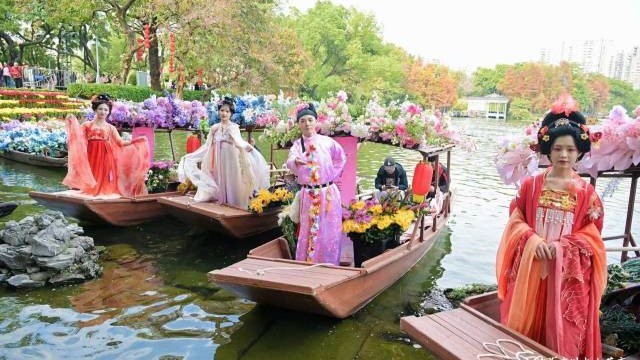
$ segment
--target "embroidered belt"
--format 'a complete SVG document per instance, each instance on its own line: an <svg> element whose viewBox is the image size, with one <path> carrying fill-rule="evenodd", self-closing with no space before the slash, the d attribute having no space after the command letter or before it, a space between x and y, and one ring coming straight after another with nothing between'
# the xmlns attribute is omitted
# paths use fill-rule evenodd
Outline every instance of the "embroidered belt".
<svg viewBox="0 0 640 360"><path fill-rule="evenodd" d="M304 184L300 185L304 188L311 189L318 189L328 187L334 183L331 181L325 184L313 185Z"/></svg>

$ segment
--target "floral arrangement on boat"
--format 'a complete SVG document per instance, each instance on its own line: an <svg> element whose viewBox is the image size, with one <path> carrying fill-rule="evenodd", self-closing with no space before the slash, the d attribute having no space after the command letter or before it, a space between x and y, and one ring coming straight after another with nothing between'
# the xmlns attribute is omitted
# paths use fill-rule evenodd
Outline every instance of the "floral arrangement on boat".
<svg viewBox="0 0 640 360"><path fill-rule="evenodd" d="M115 101L108 122L120 129L126 129L136 127L148 127L162 129L198 129L202 120L206 118L206 107L199 101L184 101L175 98L174 94L166 93L164 97L157 97L154 95L141 103L137 103L128 101ZM91 107L86 107L82 109L85 118L90 120L96 116Z"/></svg>
<svg viewBox="0 0 640 360"><path fill-rule="evenodd" d="M454 144L468 151L473 151L476 147L474 141L451 126L449 121L439 110L432 113L423 109L417 104L407 101L394 101L385 106L380 103L378 96L375 92L366 107L363 123L369 126L368 134L365 139L376 142L387 143L407 148L417 148L421 146L440 146L448 144Z"/></svg>
<svg viewBox="0 0 640 360"><path fill-rule="evenodd" d="M160 160L152 162L148 171L145 184L149 193L156 193L168 191L170 184L175 183L178 181L177 169L176 168L177 164L170 160Z"/></svg>
<svg viewBox="0 0 640 360"><path fill-rule="evenodd" d="M374 198L369 200L353 201L343 211L343 221L342 226L343 232L347 234L354 243L354 255L356 266L360 266L362 262L381 253L385 250L398 246L400 235L409 229L410 225L415 221L420 214L429 214L432 210L426 202L415 204L408 200L401 199L398 193L383 196L380 201Z"/></svg>
<svg viewBox="0 0 640 360"><path fill-rule="evenodd" d="M294 193L283 187L278 187L272 190L266 189L262 189L256 192L250 200L249 207L250 211L256 214L262 214L265 210L280 207L291 202L294 198Z"/></svg>
<svg viewBox="0 0 640 360"><path fill-rule="evenodd" d="M59 158L64 158L67 154L67 136L63 122L54 120L43 122L22 122L15 120L0 124L0 152L4 152L12 150L32 154Z"/></svg>
<svg viewBox="0 0 640 360"><path fill-rule="evenodd" d="M590 126L590 133L592 144L591 152L585 155L576 165L576 171L588 174L595 178L599 171L614 170L625 170L632 166L638 166L640 162L640 106L635 109L633 115L635 119L627 115L627 110L618 105L613 107L607 118L600 124ZM504 184L520 184L526 177L537 173L539 164L548 164L547 157L540 157L536 151L537 145L537 133L540 123L536 122L525 128L523 133L503 138L498 147L498 151L494 159L497 170Z"/></svg>

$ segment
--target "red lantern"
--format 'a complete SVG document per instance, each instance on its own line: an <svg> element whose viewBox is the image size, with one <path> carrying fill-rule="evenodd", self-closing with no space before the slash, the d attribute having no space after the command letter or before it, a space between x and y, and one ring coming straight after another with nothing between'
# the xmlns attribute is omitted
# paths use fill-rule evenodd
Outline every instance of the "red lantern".
<svg viewBox="0 0 640 360"><path fill-rule="evenodd" d="M187 138L186 149L186 153L191 153L198 149L201 145L200 139L199 139L198 135L194 133Z"/></svg>
<svg viewBox="0 0 640 360"><path fill-rule="evenodd" d="M144 36L144 44L146 49L149 49L150 47L150 25L148 24L144 24L144 28L143 32Z"/></svg>
<svg viewBox="0 0 640 360"><path fill-rule="evenodd" d="M428 194L431 184L433 176L433 170L432 166L428 162L420 161L416 166L414 172L414 176L412 181L413 201L417 203L423 202L426 194Z"/></svg>
<svg viewBox="0 0 640 360"><path fill-rule="evenodd" d="M142 62L144 58L144 52L143 43L143 39L138 37L137 42L136 55L136 59L138 62Z"/></svg>

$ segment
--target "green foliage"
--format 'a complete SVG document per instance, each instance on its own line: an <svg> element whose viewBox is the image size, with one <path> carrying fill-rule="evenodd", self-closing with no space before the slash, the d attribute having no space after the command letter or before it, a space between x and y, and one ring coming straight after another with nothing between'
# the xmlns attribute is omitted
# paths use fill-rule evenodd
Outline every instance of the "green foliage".
<svg viewBox="0 0 640 360"><path fill-rule="evenodd" d="M629 278L628 282L636 282L640 283L640 259L633 259L627 261L621 265L622 269L628 274Z"/></svg>
<svg viewBox="0 0 640 360"><path fill-rule="evenodd" d="M473 83L473 94L478 96L482 96L498 92L498 84L504 77L506 70L509 66L507 65L497 65L494 69L486 68L479 68L474 72L472 81Z"/></svg>
<svg viewBox="0 0 640 360"><path fill-rule="evenodd" d="M451 109L453 111L466 111L468 108L468 104L466 101L459 99L458 99Z"/></svg>
<svg viewBox="0 0 640 360"><path fill-rule="evenodd" d="M610 97L608 107L609 109L615 105L621 105L630 112L634 110L636 106L640 105L640 90L634 90L631 84L627 82L619 80L608 79L610 88Z"/></svg>
<svg viewBox="0 0 640 360"><path fill-rule="evenodd" d="M287 214L282 220L280 227L282 232L288 243L290 251L293 257L295 257L297 245L296 229L296 225L291 218Z"/></svg>
<svg viewBox="0 0 640 360"><path fill-rule="evenodd" d="M69 96L78 98L89 99L94 95L102 93L106 93L119 100L127 100L137 102L141 102L153 95L163 96L163 92L156 92L147 87L142 87L127 85L105 84L70 84L67 89ZM190 100L208 101L210 96L210 92L203 90L185 90L183 93L183 100Z"/></svg>
<svg viewBox="0 0 640 360"><path fill-rule="evenodd" d="M494 291L497 289L496 285L490 285L474 283L473 284L469 284L459 288L449 288L445 289L443 293L452 304L456 307L468 297L470 296L482 294L488 292Z"/></svg>
<svg viewBox="0 0 640 360"><path fill-rule="evenodd" d="M293 18L291 22L302 42L304 48L311 56L313 63L304 72L304 82L301 88L301 95L317 99L325 97L342 89L346 90L352 99L359 99L360 95L369 94L375 90L394 93L404 92L401 87L405 77L403 66L408 56L403 50L395 46L383 43L378 26L373 16L361 13L353 8L349 9L339 5L335 5L328 1L318 1L314 7L304 14Z"/></svg>
<svg viewBox="0 0 640 360"><path fill-rule="evenodd" d="M528 120L533 118L534 116L528 111L531 106L531 102L529 100L521 98L514 98L510 104L508 112L509 114L509 118L515 120Z"/></svg>
<svg viewBox="0 0 640 360"><path fill-rule="evenodd" d="M625 354L632 354L640 351L640 323L637 322L634 315L625 311L619 304L614 306L601 308L600 326L602 340L613 334L617 335L617 342L616 346L621 347L625 352Z"/></svg>
<svg viewBox="0 0 640 360"><path fill-rule="evenodd" d="M629 274L618 264L610 264L608 267L608 277L607 286L605 290L605 295L613 291L624 287L624 283L629 280Z"/></svg>
<svg viewBox="0 0 640 360"><path fill-rule="evenodd" d="M152 89L145 87L141 87L126 85L102 84L70 84L67 89L70 97L75 97L89 99L94 95L102 93L106 93L115 98L121 100L128 100L136 102L141 102L150 97L153 93Z"/></svg>

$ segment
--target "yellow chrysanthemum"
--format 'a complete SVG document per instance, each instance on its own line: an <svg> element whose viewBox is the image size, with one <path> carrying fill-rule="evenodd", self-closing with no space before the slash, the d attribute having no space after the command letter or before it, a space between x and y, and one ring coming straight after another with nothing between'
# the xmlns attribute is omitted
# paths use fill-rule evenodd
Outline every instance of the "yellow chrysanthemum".
<svg viewBox="0 0 640 360"><path fill-rule="evenodd" d="M357 202L356 202L351 205L351 209L355 210L359 210L365 207L365 203L363 201L359 201Z"/></svg>
<svg viewBox="0 0 640 360"><path fill-rule="evenodd" d="M370 207L369 211L375 216L377 216L381 214L383 210L381 205L379 204L378 204L371 207Z"/></svg>

